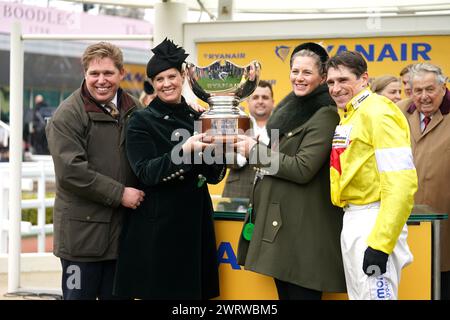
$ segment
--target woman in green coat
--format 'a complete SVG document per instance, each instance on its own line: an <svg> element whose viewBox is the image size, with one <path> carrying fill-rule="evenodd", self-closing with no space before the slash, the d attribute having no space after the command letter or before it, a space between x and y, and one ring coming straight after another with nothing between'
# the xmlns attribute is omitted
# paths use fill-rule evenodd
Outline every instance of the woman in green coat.
<svg viewBox="0 0 450 320"><path fill-rule="evenodd" d="M334 103L329 95L325 80L324 64L328 58L326 50L314 43L305 43L297 46L291 57L290 79L294 90L278 106L269 120L267 128L271 137L270 148L244 135L236 145L239 152L249 157L249 163L254 165L257 172L257 179L254 185L250 208L245 220L238 247L238 261L245 269L273 277L275 282L280 299L321 299L322 292L345 292L345 281L340 248L340 233L342 226L342 210L330 204L329 159L334 131L339 120ZM265 159L261 158L262 153L268 155L269 162L264 163ZM279 142L276 136L274 130L278 130Z"/></svg>

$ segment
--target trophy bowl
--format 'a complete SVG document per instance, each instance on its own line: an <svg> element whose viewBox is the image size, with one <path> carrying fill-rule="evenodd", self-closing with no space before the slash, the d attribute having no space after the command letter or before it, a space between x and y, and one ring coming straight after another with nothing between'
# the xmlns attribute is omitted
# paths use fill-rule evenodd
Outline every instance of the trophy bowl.
<svg viewBox="0 0 450 320"><path fill-rule="evenodd" d="M202 132L208 135L213 136L215 143L234 143L237 139L237 134L243 134L250 129L250 119L248 115L243 112L239 106L240 102L252 94L258 85L261 67L259 62L255 60L244 66L237 65L227 60L217 60L205 67L200 67L188 62L185 69L188 82L194 94L200 99L209 104L209 109L200 116Z"/></svg>

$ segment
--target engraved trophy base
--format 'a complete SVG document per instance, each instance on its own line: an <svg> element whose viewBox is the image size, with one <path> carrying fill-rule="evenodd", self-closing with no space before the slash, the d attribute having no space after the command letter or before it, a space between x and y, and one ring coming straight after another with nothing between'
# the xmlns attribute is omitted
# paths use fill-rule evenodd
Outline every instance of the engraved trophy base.
<svg viewBox="0 0 450 320"><path fill-rule="evenodd" d="M225 164L230 165L235 163L236 155L236 151L232 145L238 141L238 134L245 134L250 128L250 118L245 114L236 114L238 115L214 116L210 117L206 116L200 118L202 122L202 132L207 134L206 135L212 138L212 144L215 145L216 155L220 154L224 155Z"/></svg>
<svg viewBox="0 0 450 320"><path fill-rule="evenodd" d="M228 115L225 117L201 117L202 125L202 132L207 134L209 136L213 137L213 141L216 143L221 143L225 144L230 143L235 143L237 140L237 134L245 134L250 128L250 118L245 115L238 115L234 117Z"/></svg>

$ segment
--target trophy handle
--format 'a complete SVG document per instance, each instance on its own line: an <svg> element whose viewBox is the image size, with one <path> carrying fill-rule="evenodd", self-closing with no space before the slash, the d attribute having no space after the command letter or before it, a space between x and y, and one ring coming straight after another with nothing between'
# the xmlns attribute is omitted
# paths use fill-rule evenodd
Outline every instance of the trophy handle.
<svg viewBox="0 0 450 320"><path fill-rule="evenodd" d="M198 83L199 77L197 73L196 72L197 67L193 64L191 63L187 63L185 70L186 75L188 82L189 85L194 94L200 99L205 102L208 103L208 99L210 98L211 94L205 91Z"/></svg>

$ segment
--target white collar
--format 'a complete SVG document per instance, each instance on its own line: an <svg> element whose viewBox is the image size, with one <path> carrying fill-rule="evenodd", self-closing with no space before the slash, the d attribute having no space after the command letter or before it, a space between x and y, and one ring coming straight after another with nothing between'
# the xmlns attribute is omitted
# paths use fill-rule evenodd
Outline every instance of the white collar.
<svg viewBox="0 0 450 320"><path fill-rule="evenodd" d="M265 129L266 127L265 125L261 127L258 124L256 119L251 115L249 115L251 120L253 123L254 128L256 128L260 130Z"/></svg>
<svg viewBox="0 0 450 320"><path fill-rule="evenodd" d="M115 95L113 98L110 102L114 103L114 105L118 107L117 102L118 98L117 93L117 91ZM100 105L104 106L107 104L102 104Z"/></svg>
<svg viewBox="0 0 450 320"><path fill-rule="evenodd" d="M425 117L425 116L422 112L419 112L420 118L421 123L424 119ZM434 115L430 115L429 118L431 119L433 116Z"/></svg>

